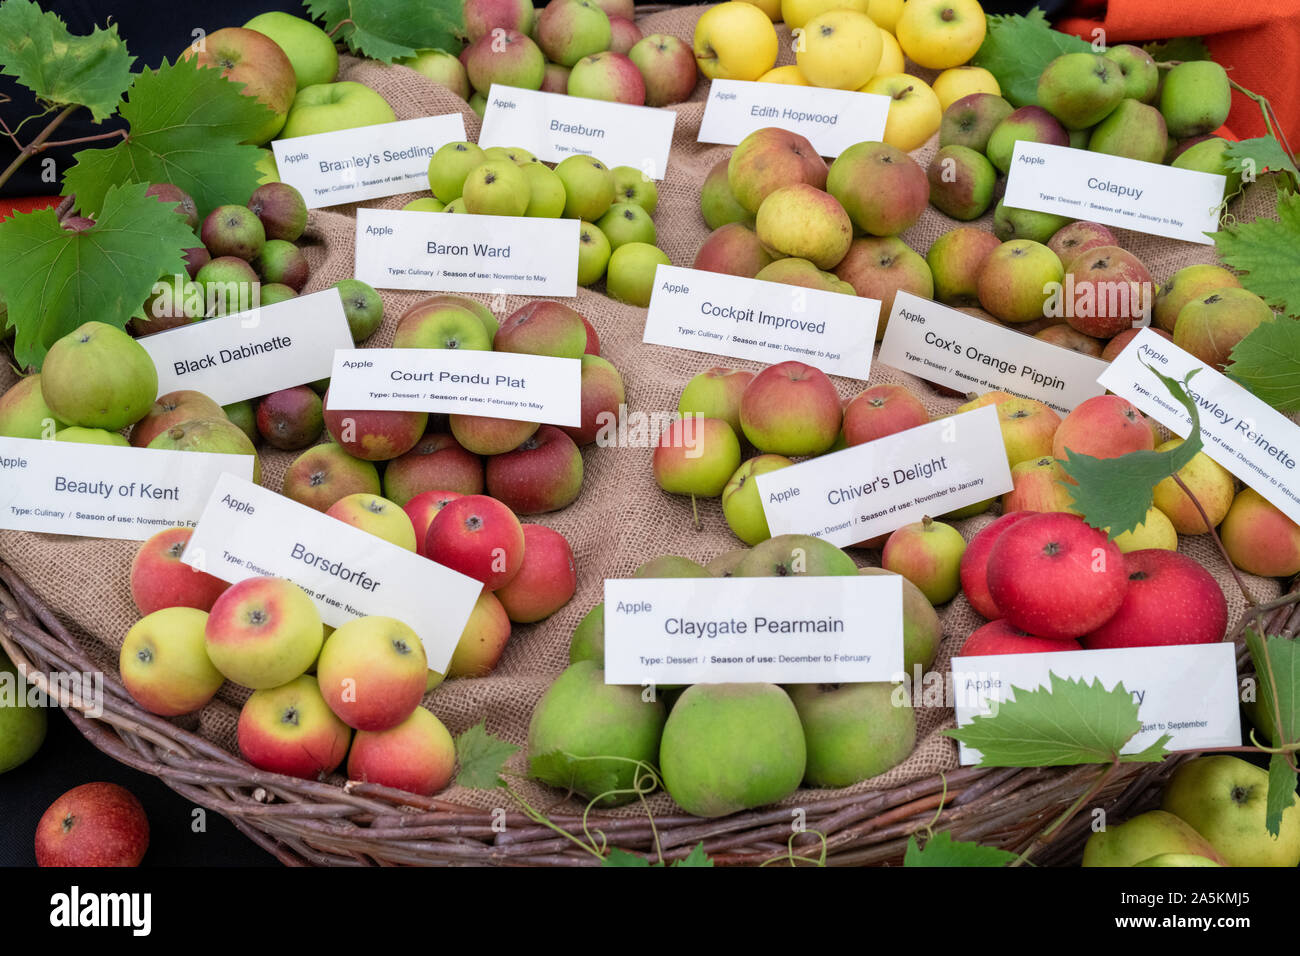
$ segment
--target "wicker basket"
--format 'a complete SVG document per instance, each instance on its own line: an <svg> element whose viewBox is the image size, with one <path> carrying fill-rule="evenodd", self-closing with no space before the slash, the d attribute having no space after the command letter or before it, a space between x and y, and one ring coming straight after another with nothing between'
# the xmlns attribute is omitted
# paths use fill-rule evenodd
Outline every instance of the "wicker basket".
<svg viewBox="0 0 1300 956"><path fill-rule="evenodd" d="M520 813L506 816L370 784L334 785L263 772L197 735L138 708L113 674L106 674L101 716L87 716L90 705L44 679L47 672L91 672L96 669L70 632L7 565L0 563L0 645L31 683L50 693L91 743L120 762L156 777L192 803L219 813L285 865L596 865L598 859ZM793 863L822 859L824 834L826 865L898 864L911 834L931 828L1019 853L1031 848L1037 866L1074 862L1090 832L1091 814L1078 814L1046 839L1038 835L1080 798L1119 817L1154 806L1164 781L1186 755L1177 755L1158 764L1122 764L1115 767L964 769L887 790L809 801L803 806L805 832L793 837L790 809L747 811L708 821L685 814L648 819L591 815L587 826L602 831L610 846L643 853L653 850L656 829L665 860L684 858L699 841L717 865L755 865L771 861ZM1268 633L1291 633L1300 622L1300 612L1287 605L1268 620ZM576 835L582 835L582 819L573 815L554 815L551 821Z"/></svg>

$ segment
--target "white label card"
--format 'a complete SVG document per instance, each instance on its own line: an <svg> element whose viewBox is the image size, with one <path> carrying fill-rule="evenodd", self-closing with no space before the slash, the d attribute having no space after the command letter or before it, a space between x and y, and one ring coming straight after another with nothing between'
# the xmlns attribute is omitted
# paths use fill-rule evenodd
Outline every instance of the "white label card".
<svg viewBox="0 0 1300 956"><path fill-rule="evenodd" d="M1206 233L1218 230L1217 210L1224 193L1226 177L1073 148L1020 141L1015 143L1004 200L1007 207L1040 211L1195 243L1212 244Z"/></svg>
<svg viewBox="0 0 1300 956"><path fill-rule="evenodd" d="M495 146L524 148L544 162L558 163L572 155L592 155L609 167L632 166L654 180L664 179L677 113L671 110L629 105L503 86L493 84L489 93L478 143L483 148Z"/></svg>
<svg viewBox="0 0 1300 956"><path fill-rule="evenodd" d="M380 615L402 620L421 637L430 668L444 673L483 586L480 582L327 515L254 484L227 476L216 484L181 561L232 583L263 576L283 577L302 587L315 603L325 624L336 627L361 616Z"/></svg>
<svg viewBox="0 0 1300 956"><path fill-rule="evenodd" d="M0 437L0 527L17 530L142 541L167 528L179 526L194 527L220 477L226 472L246 481L252 478L254 461L252 456L86 444L49 440Z"/></svg>
<svg viewBox="0 0 1300 956"><path fill-rule="evenodd" d="M1170 750L1198 750L1240 745L1241 735L1235 650L1231 641L1208 644L1104 649L952 658L951 666L957 726L965 727L978 715L992 714L996 703L1015 698L1012 687L1027 690L1051 687L1050 673L1064 679L1098 681L1109 691L1121 683L1137 702L1141 729L1124 747L1122 753L1142 752L1167 733L1172 739L1164 745ZM980 763L980 751L959 744L959 756L961 765Z"/></svg>
<svg viewBox="0 0 1300 956"><path fill-rule="evenodd" d="M355 277L375 287L417 291L480 292L558 297L576 297L580 223L575 219L554 219L481 215L431 214L422 211L357 209L355 256Z"/></svg>
<svg viewBox="0 0 1300 956"><path fill-rule="evenodd" d="M334 288L255 309L196 322L141 338L139 342L154 360L159 380L159 395L182 389L200 391L222 406L324 378L330 374L335 349L350 349L353 343L341 297Z"/></svg>
<svg viewBox="0 0 1300 956"><path fill-rule="evenodd" d="M678 579L622 579L605 581L605 676L607 684L676 684L739 682L796 683L876 682L897 679L904 669L901 577L859 576L830 577Z"/></svg>
<svg viewBox="0 0 1300 956"><path fill-rule="evenodd" d="M749 359L772 364L796 359L830 374L864 380L868 379L881 303L876 300L703 271L660 265L657 269L643 337L647 343Z"/></svg>
<svg viewBox="0 0 1300 956"><path fill-rule="evenodd" d="M757 476L755 480L772 536L789 533L814 535L841 547L858 543L929 516L934 517L1010 491L1013 487L995 407L986 406Z"/></svg>
<svg viewBox="0 0 1300 956"><path fill-rule="evenodd" d="M308 208L320 208L428 189L427 170L431 157L442 145L467 139L462 117L456 113L334 131L273 141L271 145L282 181L293 186L302 194Z"/></svg>
<svg viewBox="0 0 1300 956"><path fill-rule="evenodd" d="M877 361L921 378L965 392L981 393L1000 390L1040 401L1064 415L1089 398L1105 393L1096 380L1108 363L971 316L904 291L898 291Z"/></svg>
<svg viewBox="0 0 1300 956"><path fill-rule="evenodd" d="M836 157L850 146L860 142L882 140L891 99L881 95L783 84L714 79L711 84L698 136L698 142L738 145L749 133L764 127L777 127L798 133L808 139L821 156Z"/></svg>
<svg viewBox="0 0 1300 956"><path fill-rule="evenodd" d="M1235 382L1147 328L1137 335L1102 375L1098 382L1184 438L1191 432L1191 417L1147 366L1181 382L1192 369L1200 369L1188 385L1188 392L1197 405L1205 453L1272 503L1292 520L1300 523L1300 480L1296 479L1300 460L1300 426Z"/></svg>
<svg viewBox="0 0 1300 956"><path fill-rule="evenodd" d="M567 426L581 425L581 361L573 359L487 351L441 349L357 349L337 352L331 375L330 397L333 408L417 411L476 415Z"/></svg>

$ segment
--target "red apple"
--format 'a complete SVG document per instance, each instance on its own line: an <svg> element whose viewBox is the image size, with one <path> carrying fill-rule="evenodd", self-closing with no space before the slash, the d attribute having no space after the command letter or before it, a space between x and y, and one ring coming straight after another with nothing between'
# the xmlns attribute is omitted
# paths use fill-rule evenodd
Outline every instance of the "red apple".
<svg viewBox="0 0 1300 956"><path fill-rule="evenodd" d="M848 447L857 445L925 424L930 420L929 412L917 397L902 384L879 384L865 389L844 408L843 433Z"/></svg>
<svg viewBox="0 0 1300 956"><path fill-rule="evenodd" d="M1003 620L995 620L980 627L969 636L955 656L967 657L1068 651L1082 649L1078 641L1071 639L1064 640L1039 637L1020 631Z"/></svg>
<svg viewBox="0 0 1300 956"><path fill-rule="evenodd" d="M564 426L563 429L579 447L595 442L600 431L618 420L620 406L626 402L626 396L622 376L614 365L598 355L587 354L582 357L581 376L581 424L577 426Z"/></svg>
<svg viewBox="0 0 1300 956"><path fill-rule="evenodd" d="M134 795L119 785L106 782L93 782L78 786L64 793L49 806L36 825L35 854L39 867L134 867L139 865L149 845L149 824L142 805Z"/></svg>
<svg viewBox="0 0 1300 956"><path fill-rule="evenodd" d="M180 557L194 531L189 528L177 527L158 532L143 543L132 562L130 581L132 599L142 616L167 607L186 607L208 612L217 599L229 586L227 582L181 562Z"/></svg>
<svg viewBox="0 0 1300 956"><path fill-rule="evenodd" d="M1227 628L1227 603L1221 588L1211 575L1193 559L1176 551L1148 549L1124 553L1123 560L1129 583L1120 609L1099 628L1083 638L1083 645L1088 649L1206 643L1221 641Z"/></svg>
<svg viewBox="0 0 1300 956"><path fill-rule="evenodd" d="M450 502L464 496L454 491L430 490L419 494L410 499L403 507L415 531L417 543L417 553L426 558L424 544L429 526L438 512Z"/></svg>
<svg viewBox="0 0 1300 956"><path fill-rule="evenodd" d="M304 779L320 779L338 768L346 756L351 738L351 728L330 710L313 675L303 675L283 685L253 692L241 708L237 729L237 742L241 754L247 762L260 769Z"/></svg>
<svg viewBox="0 0 1300 956"><path fill-rule="evenodd" d="M290 465L284 476L282 494L294 501L323 512L343 498L356 493L380 494L381 486L378 470L372 462L353 457L337 444L325 443L306 450Z"/></svg>
<svg viewBox="0 0 1300 956"><path fill-rule="evenodd" d="M1113 458L1137 450L1154 450L1155 434L1150 424L1136 407L1118 395L1108 394L1087 399L1068 414L1058 427L1053 437L1052 455L1059 460L1067 460L1067 449L1097 458Z"/></svg>
<svg viewBox="0 0 1300 956"><path fill-rule="evenodd" d="M1035 512L1017 511L1002 515L984 528L973 537L962 556L960 564L961 587L969 603L980 615L989 620L1000 619L1001 614L989 593L987 580L988 558L995 542L1005 530Z"/></svg>
<svg viewBox="0 0 1300 956"><path fill-rule="evenodd" d="M426 796L444 789L451 781L455 763L455 747L453 739L443 724L428 711L418 707L403 723L385 731L357 731L346 766L349 779L373 783Z"/></svg>
<svg viewBox="0 0 1300 956"><path fill-rule="evenodd" d="M333 440L352 456L370 461L386 461L399 457L414 447L425 431L428 415L423 412L376 410L346 410L330 408L328 390L324 398L324 418L325 426Z"/></svg>
<svg viewBox="0 0 1300 956"><path fill-rule="evenodd" d="M383 477L384 496L404 507L415 496L429 490L454 491L463 494L481 494L484 488L484 473L481 459L461 446L451 434L431 432L423 435L413 448L387 465Z"/></svg>
<svg viewBox="0 0 1300 956"><path fill-rule="evenodd" d="M533 623L548 617L569 602L576 590L576 570L572 549L564 536L551 528L536 524L524 524L525 552L519 572L512 581L495 592L511 621L518 623Z"/></svg>
<svg viewBox="0 0 1300 956"><path fill-rule="evenodd" d="M791 361L771 366L759 373L746 389L741 400L740 421L746 438L760 451L788 456L815 455L827 451L837 439L842 421L840 400L833 384L823 371L799 362Z"/></svg>
<svg viewBox="0 0 1300 956"><path fill-rule="evenodd" d="M567 358L580 358L585 352L588 341L587 326L581 313L567 305L551 300L535 300L519 308L502 322L493 341L493 349L497 351Z"/></svg>
<svg viewBox="0 0 1300 956"><path fill-rule="evenodd" d="M515 449L488 459L485 472L486 489L489 495L501 501L517 514L536 514L564 509L578 497L583 482L583 461L581 453L570 437L557 426L543 425Z"/></svg>
<svg viewBox="0 0 1300 956"><path fill-rule="evenodd" d="M518 572L523 560L525 541L521 523L507 506L493 498L481 495L471 495L454 500L441 509L430 524L425 540L425 553L430 559L481 581L491 591L507 585Z"/></svg>

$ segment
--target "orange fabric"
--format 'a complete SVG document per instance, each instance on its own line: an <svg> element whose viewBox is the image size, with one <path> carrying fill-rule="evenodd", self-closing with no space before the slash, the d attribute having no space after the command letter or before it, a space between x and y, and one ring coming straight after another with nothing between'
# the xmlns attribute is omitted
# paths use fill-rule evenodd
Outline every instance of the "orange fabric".
<svg viewBox="0 0 1300 956"><path fill-rule="evenodd" d="M38 197L0 198L0 221L3 221L16 213L25 213L55 206L60 202L60 197Z"/></svg>
<svg viewBox="0 0 1300 956"><path fill-rule="evenodd" d="M1057 22L1058 29L1092 40L1094 28L1105 29L1107 44L1165 39L1186 36L1203 36L1214 59L1226 68L1234 82L1268 98L1292 149L1300 148L1300 58L1300 0L1095 0L1077 0L1071 15ZM1242 140L1267 133L1258 104L1234 90L1227 126Z"/></svg>

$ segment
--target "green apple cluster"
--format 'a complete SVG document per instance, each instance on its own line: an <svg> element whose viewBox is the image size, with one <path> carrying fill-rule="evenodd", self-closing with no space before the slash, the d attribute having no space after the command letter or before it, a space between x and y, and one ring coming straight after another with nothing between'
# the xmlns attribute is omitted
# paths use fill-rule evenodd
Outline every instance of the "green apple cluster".
<svg viewBox="0 0 1300 956"><path fill-rule="evenodd" d="M586 287L605 279L607 292L617 300L644 307L648 305L658 264L671 264L666 254L656 246L657 231L652 217L659 199L655 182L638 169L626 165L610 169L596 157L573 155L550 167L522 148L489 147L485 150L470 142L456 142L443 145L430 160L428 173L431 195L410 201L403 209L435 212L580 219L577 282Z"/></svg>

